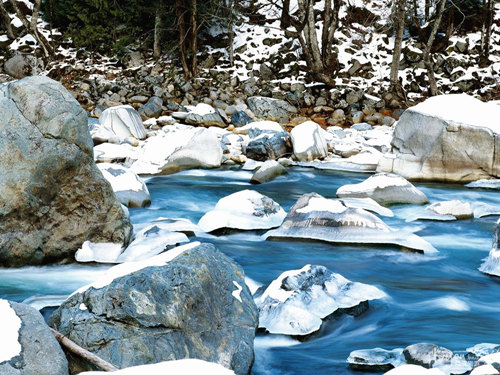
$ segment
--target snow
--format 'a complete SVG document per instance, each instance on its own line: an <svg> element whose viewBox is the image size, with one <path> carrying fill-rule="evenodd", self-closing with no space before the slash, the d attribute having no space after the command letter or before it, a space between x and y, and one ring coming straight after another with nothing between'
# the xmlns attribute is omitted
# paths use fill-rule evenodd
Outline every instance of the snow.
<svg viewBox="0 0 500 375"><path fill-rule="evenodd" d="M485 356L489 354L490 354L496 350L500 349L500 344L490 343L482 343L475 345L472 347L467 348L466 351L475 355L479 357Z"/></svg>
<svg viewBox="0 0 500 375"><path fill-rule="evenodd" d="M109 108L105 110L100 117L99 120L100 125L106 130L110 131L121 139L124 139L132 136L138 139L145 139L147 134L142 121L137 111L131 105L123 105Z"/></svg>
<svg viewBox="0 0 500 375"><path fill-rule="evenodd" d="M483 263L479 268L480 271L489 275L500 277L500 250L495 248L493 248L489 253L489 257L485 259Z"/></svg>
<svg viewBox="0 0 500 375"><path fill-rule="evenodd" d="M248 134L250 130L272 131L281 133L286 131L282 127L279 123L272 121L256 121L258 122L253 122L238 128L234 131L238 134Z"/></svg>
<svg viewBox="0 0 500 375"><path fill-rule="evenodd" d="M88 310L87 306L83 303L82 302L79 306L79 310L81 311L85 311Z"/></svg>
<svg viewBox="0 0 500 375"><path fill-rule="evenodd" d="M484 365L474 368L470 375L488 375L499 374L498 370L497 370L490 364L486 365Z"/></svg>
<svg viewBox="0 0 500 375"><path fill-rule="evenodd" d="M151 375L183 375L192 374L215 375L234 375L235 373L219 364L209 362L197 359L182 359L180 360L176 360L157 363L126 368L115 372L116 375L142 375L146 374ZM103 373L99 371L92 371L88 372L83 372L79 375L100 375Z"/></svg>
<svg viewBox="0 0 500 375"><path fill-rule="evenodd" d="M111 185L114 192L126 191L130 191L139 192L145 189L147 192L147 188L141 178L128 168L116 163L98 163L97 165L103 174L106 179Z"/></svg>
<svg viewBox="0 0 500 375"><path fill-rule="evenodd" d="M75 254L75 258L77 262L88 262L111 263L117 263L117 257L121 254L122 250L122 244L110 243L94 243L90 241L85 241L82 246Z"/></svg>
<svg viewBox="0 0 500 375"><path fill-rule="evenodd" d="M468 126L487 128L500 135L500 107L489 103L485 103L466 94L450 94L432 97L410 108L409 111L443 119L447 121Z"/></svg>
<svg viewBox="0 0 500 375"><path fill-rule="evenodd" d="M428 369L416 365L406 364L395 368L385 373L385 375L445 375L445 373L440 370L436 368Z"/></svg>
<svg viewBox="0 0 500 375"><path fill-rule="evenodd" d="M246 276L245 279L245 283L249 289L252 295L262 286L262 284Z"/></svg>
<svg viewBox="0 0 500 375"><path fill-rule="evenodd" d="M394 217L394 213L389 209L378 204L377 202L370 198L343 198L338 200L342 202L348 207L356 208L360 208L365 210L370 211L382 216L390 217Z"/></svg>
<svg viewBox="0 0 500 375"><path fill-rule="evenodd" d="M315 211L328 211L334 213L340 213L344 212L347 208L343 203L338 200L326 199L322 197L321 198L317 197L314 197L309 200L308 205L302 208L297 210L298 213L309 213Z"/></svg>
<svg viewBox="0 0 500 375"><path fill-rule="evenodd" d="M280 226L286 215L285 211L275 202L269 198L253 190L244 190L239 192L234 193L219 200L214 209L205 214L200 220L198 224L204 231L209 232L222 228L230 228L244 230L267 229Z"/></svg>
<svg viewBox="0 0 500 375"><path fill-rule="evenodd" d="M151 266L163 266L177 257L186 251L195 248L201 244L198 242L194 242L186 245L180 246L161 254L142 261L128 262L111 267L107 272L94 282L79 289L72 294L72 295L85 292L88 288L100 289L112 283L115 279L132 273Z"/></svg>
<svg viewBox="0 0 500 375"><path fill-rule="evenodd" d="M478 364L487 365L492 365L495 363L500 363L500 352L498 352L496 353L489 354L487 355L482 357L478 360Z"/></svg>
<svg viewBox="0 0 500 375"><path fill-rule="evenodd" d="M2 337L0 340L0 363L11 360L13 358L21 354L22 348L19 339L19 334L22 324L21 320L12 308L7 300L0 299L0 330Z"/></svg>
<svg viewBox="0 0 500 375"><path fill-rule="evenodd" d="M188 113L191 113L196 114L200 116L203 116L208 114L215 113L215 109L211 106L207 104L203 103L200 103L195 106L188 106L184 107L188 110Z"/></svg>
<svg viewBox="0 0 500 375"><path fill-rule="evenodd" d="M234 281L233 282L233 283L237 289L236 290L232 292L233 297L236 299L240 302L242 302L241 296L241 292L243 288L242 287L238 282Z"/></svg>

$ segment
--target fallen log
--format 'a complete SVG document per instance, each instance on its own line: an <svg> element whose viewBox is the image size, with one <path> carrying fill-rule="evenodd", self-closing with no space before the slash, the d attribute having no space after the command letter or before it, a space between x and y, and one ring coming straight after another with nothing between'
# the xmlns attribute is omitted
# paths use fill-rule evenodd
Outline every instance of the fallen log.
<svg viewBox="0 0 500 375"><path fill-rule="evenodd" d="M111 372L118 371L116 367L87 350L78 345L74 342L54 329L50 328L57 341L66 349L72 353L77 355L86 360L92 364L107 372Z"/></svg>

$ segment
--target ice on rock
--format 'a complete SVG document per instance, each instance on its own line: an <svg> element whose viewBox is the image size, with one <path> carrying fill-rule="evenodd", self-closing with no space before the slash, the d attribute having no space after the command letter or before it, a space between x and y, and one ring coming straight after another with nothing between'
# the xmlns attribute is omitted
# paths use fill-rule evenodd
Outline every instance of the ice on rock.
<svg viewBox="0 0 500 375"><path fill-rule="evenodd" d="M12 308L7 300L0 299L0 330L2 337L0 340L0 363L8 361L21 354L21 345L19 341L19 332L21 328L21 320Z"/></svg>
<svg viewBox="0 0 500 375"><path fill-rule="evenodd" d="M75 258L77 262L87 262L110 263L117 263L117 259L123 251L122 244L110 243L94 243L90 241L85 241L82 246L75 254Z"/></svg>
<svg viewBox="0 0 500 375"><path fill-rule="evenodd" d="M214 209L205 214L200 220L198 224L204 231L209 232L223 228L229 228L243 230L267 229L280 226L286 215L285 211L280 206L280 205L270 198L252 190L244 190L233 194L219 200Z"/></svg>
<svg viewBox="0 0 500 375"><path fill-rule="evenodd" d="M340 309L348 309L356 307L367 301L387 297L384 292L373 286L356 282L352 282L341 275L329 271L326 267L314 265L307 265L299 270L293 270L284 272L265 289L262 294L255 297L255 301L259 309L259 327L264 328L269 332L275 334L296 335L301 336L308 335L319 330L323 319Z"/></svg>
<svg viewBox="0 0 500 375"><path fill-rule="evenodd" d="M393 368L401 365L405 363L405 361L402 348L398 348L391 350L387 350L380 348L376 348L372 349L364 349L351 352L347 360L351 368L361 371L387 371Z"/></svg>
<svg viewBox="0 0 500 375"><path fill-rule="evenodd" d="M364 209L347 207L341 200L327 199L315 193L303 195L294 205L279 228L268 232L264 235L264 239L297 238L307 240L317 240L335 243L340 243L398 245L418 252L429 253L434 253L438 252L433 246L423 239L406 230L397 230L390 227L379 218Z"/></svg>

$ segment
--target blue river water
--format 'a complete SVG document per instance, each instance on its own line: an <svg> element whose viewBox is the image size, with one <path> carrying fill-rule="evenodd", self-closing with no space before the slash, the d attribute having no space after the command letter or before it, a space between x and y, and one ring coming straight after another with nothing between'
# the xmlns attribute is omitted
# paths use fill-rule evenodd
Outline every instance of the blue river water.
<svg viewBox="0 0 500 375"><path fill-rule="evenodd" d="M346 359L352 350L380 347L390 349L420 342L431 342L458 351L482 342L500 343L500 280L483 274L477 270L491 248L493 227L498 216L448 222L424 221L405 222L419 207L403 205L392 207L395 217L381 219L394 228L411 228L440 251L436 255L426 255L402 252L396 247L337 245L318 242L283 241L264 241L260 238L261 232L240 232L218 237L206 235L197 240L213 243L222 251L243 266L247 276L258 283L267 284L286 270L298 269L307 264L323 265L351 280L375 285L387 293L388 299L371 302L369 310L358 317L346 316L334 321L327 321L319 333L306 342L299 342L287 337L259 334L255 342L256 358L252 374L356 374L347 367ZM223 197L242 189L254 189L272 198L287 211L303 193L316 192L328 198L334 198L338 187L366 179L369 175L298 168L291 168L289 174L264 185L249 185L251 172L236 170L193 170L167 176L152 177L146 180L153 200L150 207L130 210L132 220L137 230L158 217L187 218L195 223ZM92 281L109 266L108 265L69 265L15 269L0 269L0 297L20 301L34 296L51 298L69 294L79 287ZM493 191L468 189L461 185L439 184L415 184L432 202L455 199L471 202L483 202L500 208L500 193Z"/></svg>

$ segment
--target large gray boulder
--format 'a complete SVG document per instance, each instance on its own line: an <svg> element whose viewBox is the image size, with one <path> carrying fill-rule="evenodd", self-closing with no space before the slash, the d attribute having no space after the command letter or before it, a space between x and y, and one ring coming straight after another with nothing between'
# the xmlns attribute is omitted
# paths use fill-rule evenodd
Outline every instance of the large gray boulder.
<svg viewBox="0 0 500 375"><path fill-rule="evenodd" d="M147 133L140 116L136 110L131 105L123 105L105 109L99 119L99 125L94 135L95 138L110 139L113 137L117 137L119 139L125 139L129 137L134 137L141 140L146 138Z"/></svg>
<svg viewBox="0 0 500 375"><path fill-rule="evenodd" d="M27 305L0 299L0 329L2 333L0 337L0 374L5 375L68 375L68 363L64 353L39 312L35 309Z"/></svg>
<svg viewBox="0 0 500 375"><path fill-rule="evenodd" d="M88 129L86 112L62 85L46 77L29 77L0 88L0 151L0 241L0 263L4 266L19 266L29 264L40 264L72 259L75 251L87 240L128 244L132 229L130 222L108 183L93 161L92 141Z"/></svg>
<svg viewBox="0 0 500 375"><path fill-rule="evenodd" d="M379 171L393 172L409 179L431 181L462 182L469 182L485 178L500 177L500 110L500 106L489 103L485 103L464 94L458 95L444 95L433 97L405 111L395 127L392 144L395 155L381 159L378 167Z"/></svg>
<svg viewBox="0 0 500 375"><path fill-rule="evenodd" d="M236 374L248 374L254 360L253 341L258 322L258 312L245 282L242 268L210 244L192 243L161 254L146 261L115 266L100 280L79 290L69 297L51 317L49 324L80 345L120 368L185 358L195 358L217 363L234 370ZM82 371L90 369L86 364L71 360L72 371Z"/></svg>
<svg viewBox="0 0 500 375"><path fill-rule="evenodd" d="M287 119L298 112L296 107L283 100L270 98L266 97L260 97L254 96L247 99L247 103L250 109L255 115L258 118L263 120L278 121L282 119Z"/></svg>
<svg viewBox="0 0 500 375"><path fill-rule="evenodd" d="M263 237L267 239L284 239L291 238L307 240L317 240L336 243L371 244L394 245L400 246L403 248L425 253L437 253L436 249L425 240L406 230L397 230L390 227L377 217L364 209L348 207L341 200L327 199L316 193L309 193L299 198L288 214L279 228L268 231Z"/></svg>
<svg viewBox="0 0 500 375"><path fill-rule="evenodd" d="M245 149L246 156L254 160L263 161L270 159L276 160L286 155L291 153L291 151L287 144L289 137L287 133L267 132L260 135L250 141Z"/></svg>
<svg viewBox="0 0 500 375"><path fill-rule="evenodd" d="M14 78L18 79L35 74L43 69L43 61L39 59L32 55L24 55L20 53L15 53L12 57L5 61L4 66L4 71L9 75Z"/></svg>

